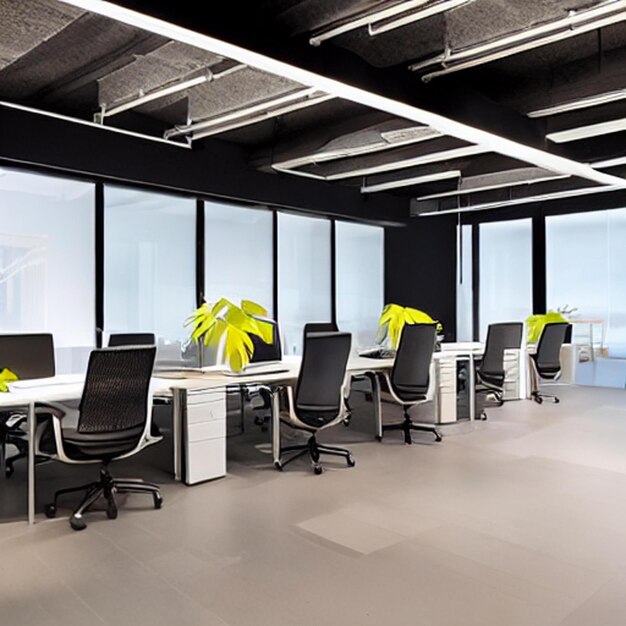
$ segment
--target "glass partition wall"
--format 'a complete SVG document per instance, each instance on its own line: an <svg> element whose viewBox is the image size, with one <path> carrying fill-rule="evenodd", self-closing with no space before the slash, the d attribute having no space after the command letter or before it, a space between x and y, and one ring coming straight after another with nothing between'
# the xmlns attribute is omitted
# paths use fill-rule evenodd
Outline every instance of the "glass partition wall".
<svg viewBox="0 0 626 626"><path fill-rule="evenodd" d="M54 335L57 373L70 373L84 370L89 352L95 346L95 221L94 214L95 184L2 168L0 172L0 333L50 332Z"/></svg>

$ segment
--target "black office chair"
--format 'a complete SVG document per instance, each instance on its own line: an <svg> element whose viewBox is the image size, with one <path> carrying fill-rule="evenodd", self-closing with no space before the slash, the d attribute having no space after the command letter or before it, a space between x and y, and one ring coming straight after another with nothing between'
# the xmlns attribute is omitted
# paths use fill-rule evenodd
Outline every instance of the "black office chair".
<svg viewBox="0 0 626 626"><path fill-rule="evenodd" d="M51 377L55 376L55 359L53 335L46 333L38 334L20 334L0 335L0 368L6 367L15 373L19 380L28 380ZM21 428L27 419L27 415L22 411L1 411L0 416L0 470L9 478L14 472L14 462L28 457L28 445L25 432ZM9 444L14 446L18 453L6 459L6 448ZM46 409L36 405L36 413L41 417L48 414ZM39 462L47 459L39 458L35 460Z"/></svg>
<svg viewBox="0 0 626 626"><path fill-rule="evenodd" d="M69 464L101 464L99 481L86 485L56 491L53 503L46 505L45 512L48 517L56 517L58 497L65 494L86 491L83 499L70 518L70 525L75 531L86 528L83 514L102 497L106 498L108 518L117 518L118 510L115 493L143 493L152 495L155 508L160 508L163 502L158 485L137 479L114 479L109 472L109 466L112 461L132 456L144 448L161 440L150 433L151 399L149 389L155 358L156 347L128 347L121 348L94 350L90 356L84 388L78 411L56 404L50 406L53 415L51 431L38 442L39 452L54 460ZM76 420L74 425L68 424Z"/></svg>
<svg viewBox="0 0 626 626"><path fill-rule="evenodd" d="M316 434L320 431L340 423L345 416L343 389L351 343L350 333L332 332L319 332L305 335L304 351L298 379L294 395L292 387L283 387L276 391L286 394L286 409L281 412L280 417L283 422L294 428L308 432L310 436L306 444L289 446L281 448L281 454L288 452L296 453L286 460L274 463L277 470L281 470L288 464L305 454L309 454L315 474L321 474L323 470L319 457L323 454L345 457L348 466L355 466L355 461L348 449L317 443Z"/></svg>
<svg viewBox="0 0 626 626"><path fill-rule="evenodd" d="M272 406L271 395L264 386L252 385L241 386L242 400L242 421L243 419L243 412L246 406L250 407L254 414L254 423L259 426L264 433L267 429L267 424L271 418L271 410ZM271 343L267 343L256 335L249 335L254 346L254 350L250 362L251 364L281 361L282 357L282 348L279 330L276 321L271 319L258 317L258 319L272 325L273 329L273 339ZM255 402L258 398L262 401L259 403Z"/></svg>
<svg viewBox="0 0 626 626"><path fill-rule="evenodd" d="M536 353L531 356L532 373L531 380L532 387L531 396L539 405L547 398L552 399L554 403L559 403L559 398L553 394L541 393L539 386L540 379L544 380L555 381L561 376L560 350L572 325L563 321L554 323L547 323L544 327L539 340Z"/></svg>
<svg viewBox="0 0 626 626"><path fill-rule="evenodd" d="M496 400L498 406L502 406L503 402L505 376L504 365L504 354L506 349L517 349L521 347L523 324L518 322L509 322L505 323L497 323L489 325L483 356L476 370L476 383L475 390L478 398L478 394L492 395ZM483 408L480 413L480 419L488 419Z"/></svg>
<svg viewBox="0 0 626 626"><path fill-rule="evenodd" d="M384 400L394 402L401 405L403 409L404 419L401 423L382 424L381 432L396 430L402 430L404 434L404 440L406 444L412 444L411 431L431 432L439 443L442 439L442 435L434 424L414 423L408 412L411 407L426 402L430 383L430 370L436 337L436 324L406 324L403 329L391 373L387 372L380 374L383 391L382 396ZM377 435L377 440L382 441L382 435Z"/></svg>
<svg viewBox="0 0 626 626"><path fill-rule="evenodd" d="M156 344L156 338L154 333L117 333L109 335L108 347L139 346L148 346Z"/></svg>

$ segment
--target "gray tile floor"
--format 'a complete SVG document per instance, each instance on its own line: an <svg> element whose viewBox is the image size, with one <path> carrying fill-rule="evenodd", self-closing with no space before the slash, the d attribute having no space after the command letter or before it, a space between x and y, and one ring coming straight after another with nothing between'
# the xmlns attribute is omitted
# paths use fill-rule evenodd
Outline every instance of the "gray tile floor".
<svg viewBox="0 0 626 626"><path fill-rule="evenodd" d="M155 512L141 496L129 497L117 521L106 520L103 513L92 513L87 531L74 534L64 518L40 521L31 529L22 522L0 524L0 623L10 625L189 625L208 626L364 624L395 626L623 626L626 622L626 391L578 387L562 389L560 405L513 402L489 412L489 422L448 426L443 444L432 444L430 436L416 434L417 445L407 446L391 435L381 445L371 440L369 406L360 404L352 428L337 428L325 438L349 444L358 460L354 469L330 462L323 476L314 476L303 461L280 474L269 468L265 438L252 426L246 435L229 439L229 477L191 488L169 482L156 449L133 469L164 480L165 508ZM61 480L44 466L41 470L40 500Z"/></svg>

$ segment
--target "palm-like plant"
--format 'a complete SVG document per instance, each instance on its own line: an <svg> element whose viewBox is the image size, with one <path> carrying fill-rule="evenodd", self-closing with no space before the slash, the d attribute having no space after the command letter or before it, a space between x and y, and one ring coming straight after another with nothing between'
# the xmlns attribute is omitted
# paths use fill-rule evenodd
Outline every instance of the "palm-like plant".
<svg viewBox="0 0 626 626"><path fill-rule="evenodd" d="M8 383L13 382L18 380L18 376L13 372L7 368L5 368L0 371L0 392L8 392Z"/></svg>
<svg viewBox="0 0 626 626"><path fill-rule="evenodd" d="M221 299L213 305L203 303L188 319L184 325L192 326L191 339L199 343L217 348L223 345L223 358L234 372L242 371L250 361L254 351L254 345L249 335L255 335L261 338L264 342L269 343L273 342L273 325L257 318L267 316L267 310L252 301L242 300L241 305L237 306L225 298Z"/></svg>
<svg viewBox="0 0 626 626"><path fill-rule="evenodd" d="M385 306L379 320L379 326L377 336L377 341L380 345L387 341L391 348L397 349L402 331L405 324L437 324L437 332L441 332L442 328L441 324L422 311L411 307L406 307L396 304L390 303Z"/></svg>

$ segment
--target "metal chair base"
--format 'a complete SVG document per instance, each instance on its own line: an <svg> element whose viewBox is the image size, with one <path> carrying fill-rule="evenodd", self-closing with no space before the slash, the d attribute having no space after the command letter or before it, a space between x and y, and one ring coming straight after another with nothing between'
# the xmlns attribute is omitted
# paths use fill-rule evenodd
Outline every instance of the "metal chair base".
<svg viewBox="0 0 626 626"><path fill-rule="evenodd" d="M108 519L115 519L118 514L118 506L114 495L118 493L139 493L152 495L155 509L160 509L163 501L158 485L138 479L124 478L115 478L109 473L107 465L103 465L100 470L100 481L88 484L59 490L55 493L53 503L45 505L45 513L47 517L52 518L56 516L58 498L66 494L84 491L85 494L79 505L72 514L69 521L71 527L75 530L84 530L87 525L82 517L99 499L104 498L107 504L106 512Z"/></svg>
<svg viewBox="0 0 626 626"><path fill-rule="evenodd" d="M382 427L383 433L386 431L402 430L404 434L404 442L409 445L413 443L411 435L412 431L428 432L434 434L436 442L441 442L443 438L442 434L435 425L423 424L414 423L406 411L405 410L404 421L400 423L388 424L383 424Z"/></svg>
<svg viewBox="0 0 626 626"><path fill-rule="evenodd" d="M531 395L532 399L539 404L542 404L544 400L549 399L553 401L556 404L560 402L559 398L555 395L541 392L537 391L533 391Z"/></svg>
<svg viewBox="0 0 626 626"><path fill-rule="evenodd" d="M296 452L284 461L276 461L274 465L277 470L282 471L286 465L303 456L308 454L311 460L312 466L315 474L321 474L323 470L320 460L322 454L334 456L339 456L345 458L349 467L353 467L357 464L350 451L344 448L326 445L317 442L315 435L312 435L309 439L306 444L294 445L281 448L280 453L281 459L284 452Z"/></svg>

